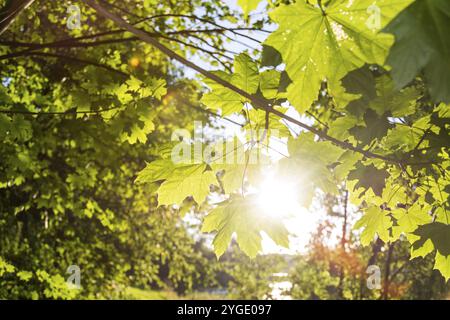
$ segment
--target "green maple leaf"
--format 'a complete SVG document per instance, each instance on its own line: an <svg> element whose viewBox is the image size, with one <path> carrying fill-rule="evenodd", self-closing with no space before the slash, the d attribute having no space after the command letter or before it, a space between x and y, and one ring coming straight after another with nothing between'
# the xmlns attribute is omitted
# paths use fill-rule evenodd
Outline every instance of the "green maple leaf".
<svg viewBox="0 0 450 320"><path fill-rule="evenodd" d="M449 224L450 222L450 212L448 206L446 209L445 204L442 204L444 205L436 209L435 213L436 219L435 221L437 222L441 222L445 224ZM443 191L439 191L442 196L446 195L448 200L447 201L447 207L449 202L450 204L450 195L447 193Z"/></svg>
<svg viewBox="0 0 450 320"><path fill-rule="evenodd" d="M250 94L254 94L257 90L259 85L259 76L258 67L255 61L251 59L249 55L245 53L241 53L235 58L234 67L234 73L231 82L241 89Z"/></svg>
<svg viewBox="0 0 450 320"><path fill-rule="evenodd" d="M156 113L150 107L145 104L141 102L138 105L136 112L139 120L132 124L129 130L122 133L122 140L127 141L131 144L134 144L138 142L142 143L146 143L148 134L155 130L155 125L153 121L152 121L156 115Z"/></svg>
<svg viewBox="0 0 450 320"><path fill-rule="evenodd" d="M238 244L242 251L250 257L255 257L261 249L261 231L265 232L278 244L287 247L289 244L288 237L288 233L282 222L278 219L264 215L260 212L255 196L247 196L246 198L234 197L215 208L205 217L202 227L202 232L211 232L218 231L213 241L214 250L218 258L223 255L228 247L234 233L236 238Z"/></svg>
<svg viewBox="0 0 450 320"><path fill-rule="evenodd" d="M440 271L446 280L450 279L450 225L437 222L421 225L414 233L416 237L412 245L412 257L424 256L430 253L436 249L435 264L434 268Z"/></svg>
<svg viewBox="0 0 450 320"><path fill-rule="evenodd" d="M432 241L428 239L420 245L422 246L411 247L411 259L419 257L424 257L433 252L434 248ZM418 239L419 237L413 235L409 235L408 238L409 241L412 242Z"/></svg>
<svg viewBox="0 0 450 320"><path fill-rule="evenodd" d="M9 127L11 131L11 135L13 139L17 139L23 141L29 140L32 137L33 131L32 127L30 122L26 120L25 119L22 115L13 115L11 124Z"/></svg>
<svg viewBox="0 0 450 320"><path fill-rule="evenodd" d="M274 99L278 97L279 93L280 81L281 77L281 73L275 70L268 70L266 71L261 73L260 78L260 89L264 97L268 99Z"/></svg>
<svg viewBox="0 0 450 320"><path fill-rule="evenodd" d="M10 273L14 272L16 268L12 265L10 264L6 261L0 256L0 276L2 276L6 273Z"/></svg>
<svg viewBox="0 0 450 320"><path fill-rule="evenodd" d="M431 221L431 217L424 208L417 203L408 209L397 209L393 211L393 215L397 221L397 225L392 228L393 232L393 239L398 239L402 233L406 234L414 232L419 226L430 223Z"/></svg>
<svg viewBox="0 0 450 320"><path fill-rule="evenodd" d="M365 246L369 244L373 241L376 235L385 242L388 242L390 238L389 229L392 227L393 223L387 212L383 210L376 206L370 206L366 211L360 220L354 225L354 229L364 228L361 234L361 243Z"/></svg>
<svg viewBox="0 0 450 320"><path fill-rule="evenodd" d="M377 169L373 164L366 166L359 162L355 167L355 169L350 172L348 176L348 181L356 180L355 190L361 187L365 189L365 190L372 189L375 195L381 196L384 188L386 184L386 180L389 176L389 173L385 170L381 169Z"/></svg>
<svg viewBox="0 0 450 320"><path fill-rule="evenodd" d="M345 95L349 96L349 102L345 108L352 114L359 117L363 115L369 104L369 102L377 97L375 78L371 69L369 65L364 65L363 67L359 68L348 73L341 81L342 84L345 89Z"/></svg>
<svg viewBox="0 0 450 320"><path fill-rule="evenodd" d="M256 186L261 178L261 172L265 164L269 164L269 160L263 156L258 148L252 148L248 150L245 150L245 145L236 138L228 142L231 144L226 147L224 152L221 156L217 156L209 163L213 170L219 173L223 188L226 193L230 194L241 188L244 183Z"/></svg>
<svg viewBox="0 0 450 320"><path fill-rule="evenodd" d="M355 127L356 127L359 122L357 118L350 115L340 117L335 120L330 127L329 131L328 129L328 134L333 137L337 139L343 140L347 140L350 136L350 134L349 130Z"/></svg>
<svg viewBox="0 0 450 320"><path fill-rule="evenodd" d="M126 104L136 99L140 99L148 97L153 97L159 100L167 93L166 85L166 81L163 79L159 79L151 77L147 78L145 82L135 77L131 76L127 81L114 90L114 92L121 103Z"/></svg>
<svg viewBox="0 0 450 320"><path fill-rule="evenodd" d="M260 0L238 0L238 4L242 9L244 13L245 17L248 17L249 13L257 8L258 4L259 4Z"/></svg>
<svg viewBox="0 0 450 320"><path fill-rule="evenodd" d="M159 159L147 164L143 170L139 172L135 181L137 183L148 183L155 182L169 178L175 168L175 164L171 161L167 161L167 159Z"/></svg>
<svg viewBox="0 0 450 320"><path fill-rule="evenodd" d="M445 256L450 255L450 225L444 224L439 222L435 222L420 226L415 232L413 233L421 238L413 243L413 248L416 249L422 246L427 240L431 240L434 247L439 253Z"/></svg>
<svg viewBox="0 0 450 320"><path fill-rule="evenodd" d="M211 185L217 182L215 173L208 169L207 165L203 163L197 164L174 164L170 158L157 160L150 163L137 176L136 183L152 183L164 180L157 190L159 205L170 205L174 204L181 205L186 198L190 196L199 204L203 203L209 193Z"/></svg>
<svg viewBox="0 0 450 320"><path fill-rule="evenodd" d="M291 157L295 157L306 160L308 159L315 162L320 162L322 165L327 166L332 164L338 161L339 157L343 154L344 151L330 142L328 141L316 141L314 134L308 133L303 133L296 139L289 139L288 144L288 150Z"/></svg>
<svg viewBox="0 0 450 320"><path fill-rule="evenodd" d="M267 114L266 111L259 109L252 109L247 112L249 121L245 129L254 130L253 134L253 139L262 139L265 131L265 137L268 138L273 134L278 138L287 137L291 136L289 129L281 120L278 116L269 113L268 122L268 127L266 132L266 118ZM287 112L287 109L282 107L273 107L278 111L285 113ZM267 143L267 141L260 141L263 143ZM251 139L252 137L248 137Z"/></svg>
<svg viewBox="0 0 450 320"><path fill-rule="evenodd" d="M271 100L286 100L286 92L287 88L292 81L291 80L285 71L282 72L272 69L264 71L260 74L260 85L259 87L260 91L265 98Z"/></svg>
<svg viewBox="0 0 450 320"><path fill-rule="evenodd" d="M208 79L205 79L204 81L210 89L210 92L204 94L201 101L205 106L214 111L221 110L222 116L226 116L231 114L236 113L241 111L243 107L243 101L245 101L240 95L233 91L215 82ZM231 83L232 81L232 76L222 71L215 71L214 74L220 77L224 80Z"/></svg>
<svg viewBox="0 0 450 320"><path fill-rule="evenodd" d="M368 145L375 139L380 140L387 135L389 129L395 126L388 121L388 114L378 115L375 111L371 109L367 109L363 117L365 126L358 125L350 129L349 132L359 141L364 145Z"/></svg>
<svg viewBox="0 0 450 320"><path fill-rule="evenodd" d="M450 278L450 255L445 256L441 254L438 252L436 252L434 269L439 270L444 278L445 278L447 282Z"/></svg>
<svg viewBox="0 0 450 320"><path fill-rule="evenodd" d="M122 135L122 140L127 142L131 144L134 144L138 142L143 143L147 142L147 135L155 129L155 126L153 122L144 118L145 119L141 118L139 120L143 121L143 125L142 127L137 124L133 124L129 132L124 132Z"/></svg>
<svg viewBox="0 0 450 320"><path fill-rule="evenodd" d="M247 54L243 53L236 57L234 65L234 73L230 75L222 71L215 71L214 73L221 78L250 94L254 94L258 90L259 80L258 66ZM205 79L204 81L211 90L211 91L203 95L201 102L206 105L209 109L216 110L221 110L223 116L229 115L241 111L245 102L248 102L245 98L231 90L211 80Z"/></svg>
<svg viewBox="0 0 450 320"><path fill-rule="evenodd" d="M420 98L420 93L415 87L409 87L402 90L397 89L391 77L386 74L376 77L367 65L348 74L342 79L342 83L345 88L347 95L359 96L359 99L353 100L347 105L347 109L354 115L359 117L363 115L369 108L377 112L378 115L388 114L394 117L401 117L413 114L415 111L416 100Z"/></svg>
<svg viewBox="0 0 450 320"><path fill-rule="evenodd" d="M261 66L266 67L274 67L278 66L283 63L281 55L277 50L272 47L267 45L263 45L261 56Z"/></svg>
<svg viewBox="0 0 450 320"><path fill-rule="evenodd" d="M386 149L391 150L396 150L396 149L404 151L410 151L414 149L424 132L418 132L414 128L406 126L396 126L388 131L387 135L383 141L383 145Z"/></svg>
<svg viewBox="0 0 450 320"><path fill-rule="evenodd" d="M289 180L295 179L302 191L305 205L309 204L315 188L320 188L322 191L335 194L337 191L336 182L330 168L332 164L337 163L343 152L343 150L326 141L316 141L313 134L305 133L300 135L296 140L292 138L288 140L288 149L290 157L280 160L279 175Z"/></svg>
<svg viewBox="0 0 450 320"><path fill-rule="evenodd" d="M398 87L402 87L412 81L419 72L423 70L425 78L429 86L429 90L432 98L436 101L450 102L450 63L450 3L446 0L422 0L415 2L403 12L385 28L385 31L391 33L395 36L396 41L389 54L387 62L392 68L392 75Z"/></svg>
<svg viewBox="0 0 450 320"><path fill-rule="evenodd" d="M380 115L382 115L388 112L394 117L403 117L414 113L416 101L419 97L419 92L414 88L409 88L399 91L396 89L394 83L390 77L386 75L379 77L375 80L376 84L377 97L369 102L369 107L374 110Z"/></svg>
<svg viewBox="0 0 450 320"><path fill-rule="evenodd" d="M273 11L269 16L279 25L279 29L270 35L265 44L271 46L280 52L286 65L286 70L293 82L289 88L287 95L290 102L298 111L303 112L307 109L317 97L322 82L327 78L330 92L341 92L340 81L348 72L359 68L367 63L383 65L389 49L393 42L393 37L388 34L376 33L371 27L366 25L371 16L367 9L373 5L373 0L348 1L342 0L329 1L323 10L317 5L308 4L305 0L300 0L290 5L282 5ZM383 28L388 23L413 0L382 0L375 3L380 10L380 27Z"/></svg>
<svg viewBox="0 0 450 320"><path fill-rule="evenodd" d="M261 170L261 166L257 164L229 164L226 163L222 164L215 164L212 169L219 171L223 170L224 172L223 176L221 179L225 193L231 193L237 190L241 189L244 182L248 182L254 185L252 182L257 181L256 178Z"/></svg>
<svg viewBox="0 0 450 320"><path fill-rule="evenodd" d="M172 174L167 180L162 183L157 192L158 194L158 205L168 205L175 204L180 205L187 196L192 196L197 203L199 204L203 203L209 193L210 186L216 182L216 175L210 170L206 170L207 166L204 164L196 164L192 165L189 165L177 167L174 169Z"/></svg>
<svg viewBox="0 0 450 320"><path fill-rule="evenodd" d="M213 71L212 73L233 85L252 95L257 94L271 100L281 99L285 99L285 95L286 89L291 81L286 72L280 72L276 70L267 70L259 73L258 64L253 60L246 53L242 53L235 58L233 74L229 74L223 71ZM244 104L250 101L239 94L205 77L204 82L211 90L204 94L201 101L208 108L214 110L221 110L221 114L224 116L242 111Z"/></svg>

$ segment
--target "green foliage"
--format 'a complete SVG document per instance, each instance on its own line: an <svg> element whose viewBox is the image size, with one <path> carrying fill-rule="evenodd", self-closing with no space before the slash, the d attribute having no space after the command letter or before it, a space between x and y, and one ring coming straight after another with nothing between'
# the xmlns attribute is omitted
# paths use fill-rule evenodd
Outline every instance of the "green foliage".
<svg viewBox="0 0 450 320"><path fill-rule="evenodd" d="M395 241L403 234L413 242L411 234L420 226L430 222L431 212L441 221L447 217L448 199L448 120L447 105L435 105L427 96L428 84L421 81L403 82L400 90L395 84L403 69L412 69L407 65L392 65L392 72L385 63L388 56L394 54L398 45L393 36L383 32L397 25L407 29L402 13L413 10L412 1L383 1L376 4L380 12L380 25L371 27L370 1L334 1L312 3L298 0L295 4L281 4L270 13L270 18L280 26L264 43L260 64L245 53L235 57L233 74L215 70L215 75L250 94L266 100L269 107L286 114L288 108L280 109L280 105L287 102L304 116L312 116L313 127L320 132L324 126L327 137L316 132L302 133L295 139L282 123L260 105L209 79L203 79L210 91L204 94L201 101L211 110L220 111L222 116L245 114L245 129L263 129L268 142L274 129L280 129L282 138L287 138L289 155L277 163L272 168L280 179L291 181L302 193L302 204L308 208L317 189L335 195L341 181L345 182L351 191L350 200L364 210L363 216L354 227L364 229L361 234L361 243L367 245L376 238L386 242ZM213 183L212 172L216 172L221 191L229 197L230 210L217 207L205 221L204 231L218 231L214 244L217 256L224 253L234 231L238 234L238 242L245 252L254 257L259 249L259 232L263 228L253 221L250 225L234 221L236 198L234 192L245 193L248 188L257 186L259 179L255 177L262 166L236 163L218 166L199 165L199 172L208 172L212 177L204 187L205 193L201 194L191 182L191 176L182 174L188 187L180 187L181 193L175 196L175 188L169 188L172 196L167 197L163 182L159 190L164 204L175 203L180 204L186 196L193 196L202 203ZM264 145L257 134L246 152L263 149ZM248 206L246 201L237 201L243 214L251 215L256 206ZM445 275L444 259L439 258L437 266ZM246 234L238 229L237 225L245 225ZM286 67L282 73L278 67L283 62ZM203 183L200 175L194 180ZM180 186L181 180L172 185ZM404 38L397 37L399 44Z"/></svg>
<svg viewBox="0 0 450 320"><path fill-rule="evenodd" d="M448 224L436 223L438 222L422 225L414 231L414 235L419 237L418 240L413 243L412 249L416 256L420 255L424 256L433 251L436 250L435 263L435 269L440 270L447 281L450 277L450 262L449 258L450 254L450 250L449 246L450 240L450 228Z"/></svg>
<svg viewBox="0 0 450 320"><path fill-rule="evenodd" d="M263 29L269 22L279 25L258 48L227 58L225 30L195 30L199 22L220 29L220 23L234 24L242 15L215 1L191 0L183 3L147 1L138 5L130 1L114 1L113 12L129 6L134 16L153 17L145 23L134 24L148 31L174 54L222 68L210 72L231 85L217 84L206 70L201 81L186 79L183 67L173 66L164 54L124 32L103 33L114 28L113 23L91 8L84 7L81 29L66 29L66 8L57 2L36 1L26 14L16 15L14 24L2 34L0 53L0 191L0 298L110 298L120 296L128 286L163 288L168 284L181 295L194 289L196 283L212 284L211 253L190 237L180 218L188 212L204 213L202 232L215 232L213 244L216 257L223 256L234 236L241 250L254 259L261 251L261 231L283 246L290 244L282 217L269 216L257 203L258 188L270 171L300 194L300 204L307 209L318 194L336 195L343 188L349 191L348 200L362 212L354 228L361 231L358 243L367 246L374 240L391 249L399 239L407 239L411 258L434 256L434 267L448 280L450 276L449 204L450 200L450 63L450 7L447 0L387 0L271 1L268 5L275 8L266 17L254 23L247 17L260 1L240 1L248 28ZM204 120L211 129L220 126L208 116L242 120L242 130L251 130L249 142L231 140L242 161L222 161L226 154L197 161L196 145L208 142L209 137L168 142L175 128L192 129L192 120ZM70 264L78 264L88 276L79 292L68 290L63 275ZM316 274L302 265L302 273L318 282L343 283L329 269ZM336 292L307 286L297 296L331 298ZM288 144L279 161L267 161L273 153L273 138ZM186 162L173 162L173 150L191 150ZM253 297L262 297L258 280L252 284ZM210 54L195 41L219 51ZM97 36L85 36L101 32L105 42L97 43ZM201 83L208 87L200 99ZM318 268L331 269L328 261ZM249 95L242 97L233 86ZM211 139L220 148L222 141ZM203 11L203 17L192 16Z"/></svg>
<svg viewBox="0 0 450 320"><path fill-rule="evenodd" d="M392 37L375 32L366 26L369 15L365 13L367 9L374 1L369 0L349 2L344 0L336 1L329 1L325 7L314 6L303 0L291 5L283 5L271 12L271 18L280 26L265 42L280 52L286 65L286 70L294 83L288 88L288 98L290 102L298 111L303 112L308 108L317 97L322 81L327 80L331 92L341 92L340 81L347 73L360 67L366 63L383 65L392 42ZM381 26L385 26L404 8L412 1L406 0L391 1L386 0L376 2L382 13ZM294 19L298 23L293 23Z"/></svg>
<svg viewBox="0 0 450 320"><path fill-rule="evenodd" d="M392 226L392 221L388 215L389 214L378 207L374 206L367 209L363 217L353 226L357 229L365 227L361 235L361 243L364 245L368 245L376 236L385 242L389 241L389 230Z"/></svg>
<svg viewBox="0 0 450 320"><path fill-rule="evenodd" d="M254 10L255 10L258 5L260 1L261 0L238 0L238 3L239 5L242 9L244 13L245 17L248 17L249 13Z"/></svg>
<svg viewBox="0 0 450 320"><path fill-rule="evenodd" d="M235 86L250 94L256 94L259 89L263 96L269 99L281 98L284 90L283 84L286 80L281 72L271 70L259 73L258 64L247 53L242 53L235 58L234 67L234 73L231 75L221 71L216 71L215 74ZM221 114L224 116L240 112L248 101L237 93L230 89L222 86L209 79L204 79L205 84L212 90L202 96L201 102L210 109L215 110L221 110Z"/></svg>
<svg viewBox="0 0 450 320"><path fill-rule="evenodd" d="M448 89L450 85L450 64L448 58L450 54L450 41L447 33L450 28L450 7L448 2L444 0L427 0L423 1L416 1L405 10L399 14L398 18L393 21L386 27L385 31L391 33L395 36L396 41L390 52L386 63L393 67L392 75L398 87L403 87L413 80L422 71L428 84L429 91L434 101L439 102L450 102L450 95Z"/></svg>
<svg viewBox="0 0 450 320"><path fill-rule="evenodd" d="M310 300L319 300L336 299L334 287L338 287L339 279L336 275L330 274L329 270L327 270L326 266L320 264L316 265L311 265L311 263L307 261L298 259L293 270L292 270L290 278L293 284L293 286L290 292L291 296L295 299Z"/></svg>
<svg viewBox="0 0 450 320"><path fill-rule="evenodd" d="M295 183L302 192L302 202L307 208L312 200L316 187L324 191L332 194L337 192L337 180L329 169L329 167L336 163L343 151L329 142L323 141L314 141L314 135L306 133L301 135L296 139L290 139L288 142L288 150L291 157L280 160L280 164L279 168L281 176L286 178L291 176L293 172L299 172L299 178Z"/></svg>
<svg viewBox="0 0 450 320"><path fill-rule="evenodd" d="M137 182L156 182L160 180L164 180L157 190L158 196L158 201L159 205L181 204L186 197L191 196L199 204L203 203L209 193L209 189L210 185L215 183L216 177L214 173L208 169L206 164L186 164L174 165L171 159L166 159L162 160L157 160L148 164L146 168L138 175Z"/></svg>
<svg viewBox="0 0 450 320"><path fill-rule="evenodd" d="M213 243L216 254L219 257L224 254L231 240L233 233L236 233L236 241L240 248L244 252L250 257L255 257L261 249L261 242L262 240L260 232L264 231L279 245L289 247L288 234L283 222L278 219L268 216L262 216L255 197L248 196L244 198L238 197L232 198L226 202L221 204L207 215L203 222L202 231L207 232L217 231Z"/></svg>
<svg viewBox="0 0 450 320"><path fill-rule="evenodd" d="M221 264L229 277L227 281L228 297L232 299L258 300L267 299L276 299L272 295L273 290L271 286L274 280L273 275L286 268L286 261L282 255L260 255L252 259L240 252L235 245L231 245L231 250L223 256Z"/></svg>
<svg viewBox="0 0 450 320"><path fill-rule="evenodd" d="M181 295L214 284L213 270L215 256L188 235L188 226L181 222L179 209L157 210L155 195L151 190L132 184L144 164L157 158L156 149L170 139L171 129L189 125L192 119L207 120L203 114L192 109L177 108L182 103L198 104L195 84L169 72L167 60L152 49L127 40L126 33L113 34L118 42L110 41L113 36L106 37L107 43L70 47L74 40L66 41L66 46L43 50L97 64L82 63L63 58L27 55L8 61L3 56L23 49L1 45L0 84L0 261L0 299L97 299L122 297L127 286L175 290ZM113 27L106 21L100 21L92 11L82 8L82 30L70 30L65 26L67 7L55 2L35 1L25 14L21 14L2 36L2 40L45 43L101 32ZM81 290L70 289L67 283L69 265L79 265L81 272ZM136 14L149 16L165 12L168 3L158 7L146 1L146 8L140 7ZM176 5L176 13L186 13L201 2L192 1ZM174 21L161 28L189 28L181 21ZM116 1L116 5L135 6L131 1ZM139 56L139 67L133 67L129 61ZM217 6L204 9L210 13L216 12ZM107 65L108 69L100 67L96 64Z"/></svg>

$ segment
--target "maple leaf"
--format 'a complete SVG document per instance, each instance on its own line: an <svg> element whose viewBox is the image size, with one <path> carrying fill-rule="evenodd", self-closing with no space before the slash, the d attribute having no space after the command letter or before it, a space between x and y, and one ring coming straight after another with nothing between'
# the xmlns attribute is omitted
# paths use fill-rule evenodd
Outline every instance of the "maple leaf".
<svg viewBox="0 0 450 320"><path fill-rule="evenodd" d="M195 201L199 204L203 203L209 193L210 186L217 183L216 176L214 172L208 169L207 165L203 163L197 164L174 164L171 159L160 159L147 164L146 168L139 173L136 182L139 183L151 183L164 180L157 190L159 205L169 205L174 204L181 205L184 200L189 196L193 197Z"/></svg>
<svg viewBox="0 0 450 320"><path fill-rule="evenodd" d="M421 206L416 202L413 206L407 209L400 208L393 211L393 215L396 220L396 226L392 227L393 233L393 239L398 239L402 233L405 234L412 233L420 226L431 222L431 217L426 211L426 209Z"/></svg>
<svg viewBox="0 0 450 320"><path fill-rule="evenodd" d="M384 31L395 35L395 43L391 49L386 63L392 66L392 75L398 87L402 87L412 81L420 71L424 70L424 76L429 85L429 90L431 95L435 101L450 102L450 92L448 89L450 86L450 38L448 34L450 31L450 6L448 0L423 0L416 1L409 7L398 15L399 16L387 26Z"/></svg>
<svg viewBox="0 0 450 320"><path fill-rule="evenodd" d="M390 217L387 215L390 213L383 210L376 206L370 206L365 212L361 219L355 223L354 228L355 229L365 228L364 229L361 234L361 243L365 246L369 244L377 236L385 242L388 242L390 237L389 233L389 229L391 228L393 223Z"/></svg>
<svg viewBox="0 0 450 320"><path fill-rule="evenodd" d="M255 196L248 196L244 198L240 197L233 197L229 200L224 202L210 212L205 218L202 227L202 232L209 232L218 231L213 241L214 250L218 258L227 250L233 234L236 233L236 240L242 251L250 257L255 257L261 249L261 231L263 231L278 244L286 247L289 245L288 236L288 232L283 224L280 220L266 215L262 216Z"/></svg>
<svg viewBox="0 0 450 320"><path fill-rule="evenodd" d="M349 181L356 180L355 191L362 186L365 190L372 189L375 195L381 196L384 188L386 184L386 180L389 174L386 170L378 169L373 165L365 166L360 162L356 165L354 170L350 171L348 178Z"/></svg>
<svg viewBox="0 0 450 320"><path fill-rule="evenodd" d="M299 112L305 112L317 97L322 82L327 79L330 92L341 92L340 81L348 72L359 68L367 63L383 65L389 50L393 42L393 37L389 34L377 33L366 25L371 14L366 10L373 5L373 0L348 1L344 0L329 1L326 7L310 4L304 0L300 0L290 5L282 5L270 13L270 18L279 25L279 29L270 35L265 44L272 47L280 52L286 65L286 70L293 82L289 88L287 95L290 102ZM380 15L380 28L384 27L403 9L410 4L413 0L382 0L376 2Z"/></svg>
<svg viewBox="0 0 450 320"><path fill-rule="evenodd" d="M435 250L436 251L434 268L440 271L446 280L450 280L450 225L437 222L421 225L413 234L418 237L413 241L412 250L412 257L425 256Z"/></svg>
<svg viewBox="0 0 450 320"><path fill-rule="evenodd" d="M243 53L235 57L234 68L234 73L230 75L222 71L218 71L212 72L215 74L230 83L250 94L256 93L259 85L259 77L257 65L247 54ZM203 80L211 90L211 91L203 95L201 102L206 105L209 109L222 111L222 116L224 116L241 111L243 107L243 105L247 100L239 94L215 82L208 79Z"/></svg>
<svg viewBox="0 0 450 320"><path fill-rule="evenodd" d="M245 17L248 17L249 13L257 8L258 4L259 4L260 0L238 0L238 4L242 9L244 13Z"/></svg>

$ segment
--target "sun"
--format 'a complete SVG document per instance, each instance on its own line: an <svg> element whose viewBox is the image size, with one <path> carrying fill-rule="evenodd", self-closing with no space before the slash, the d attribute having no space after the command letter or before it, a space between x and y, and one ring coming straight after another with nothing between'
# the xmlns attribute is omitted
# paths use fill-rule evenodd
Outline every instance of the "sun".
<svg viewBox="0 0 450 320"><path fill-rule="evenodd" d="M300 194L297 186L290 182L282 179L277 179L276 177L270 176L260 185L258 193L258 204L265 213L271 216L281 217L294 214L300 210L299 197Z"/></svg>
<svg viewBox="0 0 450 320"><path fill-rule="evenodd" d="M276 253L283 254L294 254L306 252L312 234L317 228L322 218L326 213L321 209L311 211L311 208L306 208L302 203L304 200L301 184L294 182L288 178L283 178L275 175L271 175L262 182L257 191L257 204L262 212L261 220L265 216L282 220L289 233L289 247L285 248L278 245L269 237L263 233L263 252L266 254Z"/></svg>
<svg viewBox="0 0 450 320"><path fill-rule="evenodd" d="M312 233L318 226L321 216L318 212L312 212L302 204L303 198L301 184L294 182L288 178L284 178L271 174L262 182L257 191L257 204L263 214L261 220L265 216L282 220L289 233L289 247L285 248L278 245L269 237L263 233L263 252L266 254L276 253L283 254L293 254L301 252L305 252Z"/></svg>

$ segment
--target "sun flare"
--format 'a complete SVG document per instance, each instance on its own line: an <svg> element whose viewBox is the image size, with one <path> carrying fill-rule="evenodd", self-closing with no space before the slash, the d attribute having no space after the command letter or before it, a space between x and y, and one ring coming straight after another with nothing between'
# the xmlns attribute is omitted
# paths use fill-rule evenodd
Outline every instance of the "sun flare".
<svg viewBox="0 0 450 320"><path fill-rule="evenodd" d="M290 242L289 249L279 246L267 236L263 237L263 250L266 254L273 253L292 254L305 251L310 240L311 234L317 227L323 213L319 211L312 212L301 204L303 199L301 185L289 180L289 178L281 178L271 173L262 183L258 189L257 204L261 209L262 213L268 216L278 218L283 220L290 234Z"/></svg>
<svg viewBox="0 0 450 320"><path fill-rule="evenodd" d="M270 177L264 181L261 186L258 193L258 203L266 214L279 217L295 214L300 209L299 200L299 191L294 184L279 180L273 177Z"/></svg>

